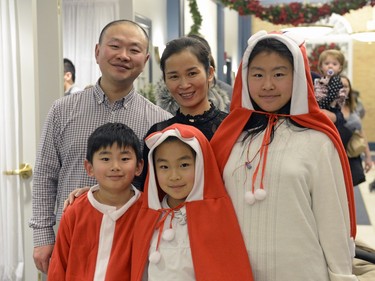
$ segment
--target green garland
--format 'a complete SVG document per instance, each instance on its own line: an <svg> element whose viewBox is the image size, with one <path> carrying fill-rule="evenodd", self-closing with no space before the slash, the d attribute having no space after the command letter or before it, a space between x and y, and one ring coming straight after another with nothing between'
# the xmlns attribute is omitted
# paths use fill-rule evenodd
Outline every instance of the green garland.
<svg viewBox="0 0 375 281"><path fill-rule="evenodd" d="M223 5L229 8L237 11L241 15L254 15L262 20L270 22L277 25L282 24L290 24L295 26L303 24L313 23L319 20L327 17L334 13L341 15L348 13L352 10L356 10L368 5L375 6L375 0L334 0L329 3L321 4L312 4L297 2L293 2L289 4L284 4L264 6L260 4L260 0L220 0Z"/></svg>
<svg viewBox="0 0 375 281"><path fill-rule="evenodd" d="M193 21L193 25L192 25L190 30L189 35L200 35L199 31L201 27L202 21L202 17L199 11L198 6L196 0L188 0L189 2L190 13L192 17Z"/></svg>

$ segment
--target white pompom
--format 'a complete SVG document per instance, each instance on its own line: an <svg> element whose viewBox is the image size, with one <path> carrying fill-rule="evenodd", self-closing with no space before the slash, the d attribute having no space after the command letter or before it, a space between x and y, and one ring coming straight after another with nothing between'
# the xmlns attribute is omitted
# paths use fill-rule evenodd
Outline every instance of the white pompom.
<svg viewBox="0 0 375 281"><path fill-rule="evenodd" d="M245 194L245 199L246 203L250 205L254 204L255 200L255 196L254 195L251 191L247 191Z"/></svg>
<svg viewBox="0 0 375 281"><path fill-rule="evenodd" d="M257 189L255 192L254 197L255 195L255 199L260 201L265 199L265 198L267 194L265 190L263 189Z"/></svg>
<svg viewBox="0 0 375 281"><path fill-rule="evenodd" d="M159 251L156 251L152 253L151 254L149 257L149 262L153 264L155 264L159 263L160 259L161 259L161 255Z"/></svg>
<svg viewBox="0 0 375 281"><path fill-rule="evenodd" d="M170 228L166 230L165 230L162 235L162 238L166 241L172 241L174 239L175 235L175 231L171 228Z"/></svg>

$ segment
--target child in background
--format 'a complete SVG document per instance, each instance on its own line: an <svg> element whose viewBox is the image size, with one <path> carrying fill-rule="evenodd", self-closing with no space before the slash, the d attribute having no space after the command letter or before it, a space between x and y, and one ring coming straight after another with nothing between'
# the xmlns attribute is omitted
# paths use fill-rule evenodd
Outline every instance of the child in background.
<svg viewBox="0 0 375 281"><path fill-rule="evenodd" d="M345 57L341 51L334 49L330 49L324 51L320 54L318 63L319 71L322 77L314 80L314 85L315 95L320 108L329 110L331 108L340 108L345 102L345 94L342 89L343 87L339 74L340 75L343 70L344 65L345 61Z"/></svg>
<svg viewBox="0 0 375 281"><path fill-rule="evenodd" d="M132 184L133 178L141 173L143 166L140 141L133 131L125 125L120 123L108 123L97 128L88 139L86 159L84 165L89 176L95 178L98 184L90 188L87 195L77 198L75 204L66 209L61 220L48 272L48 280L60 281L67 280L130 280L131 252L133 233L133 225L142 203L141 194Z"/></svg>
<svg viewBox="0 0 375 281"><path fill-rule="evenodd" d="M173 281L178 280L191 281L195 280L202 281L213 280L217 281L240 280L253 280L249 261L244 243L232 203L226 191L219 172L212 149L206 137L197 129L191 126L176 123L159 132L155 132L146 139L146 144L150 150L148 157L149 167L145 188L144 200L134 228L134 240L132 266L132 280L142 280Z"/></svg>
<svg viewBox="0 0 375 281"><path fill-rule="evenodd" d="M211 143L228 192L233 202L248 252L255 280L260 281L320 280L318 281L358 280L352 273L352 266L356 228L353 188L347 156L339 135L333 124L317 105L315 99L309 65L303 40L299 39L290 32L282 33L260 31L250 38L236 77L230 113L217 130Z"/></svg>

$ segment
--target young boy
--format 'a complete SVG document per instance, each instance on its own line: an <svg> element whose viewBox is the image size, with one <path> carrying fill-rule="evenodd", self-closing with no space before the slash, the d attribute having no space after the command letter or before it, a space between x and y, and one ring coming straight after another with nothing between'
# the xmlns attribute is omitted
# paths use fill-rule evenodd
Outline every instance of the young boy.
<svg viewBox="0 0 375 281"><path fill-rule="evenodd" d="M143 163L139 139L131 129L122 123L108 123L97 128L88 139L86 159L84 165L89 176L95 178L98 184L90 188L87 195L77 198L75 203L66 210L61 220L48 272L48 280L130 280L130 272L131 250L134 222L142 203L142 195L132 184L134 177L140 175L143 167Z"/></svg>
<svg viewBox="0 0 375 281"><path fill-rule="evenodd" d="M245 246L231 200L227 194L212 150L208 140L201 131L191 126L176 123L159 132L155 132L146 139L146 144L150 150L148 157L149 168L145 186L145 198L134 227L134 237L132 267L132 280L158 280L162 281L177 280L191 281L222 280L253 280L251 269Z"/></svg>

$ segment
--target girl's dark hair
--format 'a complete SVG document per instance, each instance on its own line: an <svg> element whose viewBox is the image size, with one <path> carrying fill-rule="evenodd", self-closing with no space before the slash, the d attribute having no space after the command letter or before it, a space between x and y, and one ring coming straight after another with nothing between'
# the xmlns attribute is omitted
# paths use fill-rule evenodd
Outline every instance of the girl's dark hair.
<svg viewBox="0 0 375 281"><path fill-rule="evenodd" d="M250 118L245 125L244 130L245 132L245 129L248 133L244 136L243 140L245 140L249 137L253 135L254 136L260 133L265 130L268 124L268 120L269 118L267 114L260 113L256 112L254 112L251 116ZM291 101L288 102L288 103L281 108L278 112L280 114L289 114L290 110ZM291 123L296 126L301 128L303 127L291 119L287 117L285 122ZM258 111L262 111L255 103L252 99L251 99L254 106L254 109ZM270 141L271 142L272 142L275 128L273 126L271 134ZM285 117L281 117L279 118L283 118Z"/></svg>
<svg viewBox="0 0 375 281"><path fill-rule="evenodd" d="M248 64L248 65L253 61L254 57L263 52L270 53L276 53L285 58L290 62L293 68L294 68L294 59L292 54L285 44L278 40L274 38L268 38L266 39L260 40L255 46L252 51L249 57Z"/></svg>
<svg viewBox="0 0 375 281"><path fill-rule="evenodd" d="M180 142L185 145L191 150L194 157L195 159L196 155L196 152L192 147L181 140L178 137L174 136L170 136L166 138L161 144L168 143L176 142ZM155 164L155 154L159 146L155 148L153 152L153 156L154 166ZM171 153L173 153L172 151Z"/></svg>
<svg viewBox="0 0 375 281"><path fill-rule="evenodd" d="M204 67L207 74L209 74L210 64L210 53L203 43L198 40L194 38L188 37L180 37L182 38L175 39L169 42L168 42L160 60L160 67L163 73L163 78L165 82L165 68L166 60L171 56L182 52L186 50L193 54Z"/></svg>
<svg viewBox="0 0 375 281"><path fill-rule="evenodd" d="M93 159L94 153L100 150L101 148L110 147L114 144L116 144L120 147L129 147L133 148L137 158L137 162L141 161L142 157L141 148L141 144L139 139L132 129L124 124L120 123L107 123L97 128L88 138L87 147L86 158L91 164Z"/></svg>

